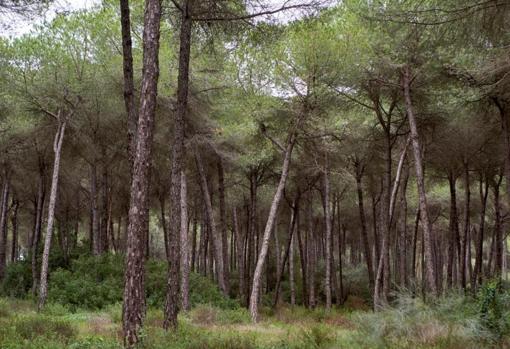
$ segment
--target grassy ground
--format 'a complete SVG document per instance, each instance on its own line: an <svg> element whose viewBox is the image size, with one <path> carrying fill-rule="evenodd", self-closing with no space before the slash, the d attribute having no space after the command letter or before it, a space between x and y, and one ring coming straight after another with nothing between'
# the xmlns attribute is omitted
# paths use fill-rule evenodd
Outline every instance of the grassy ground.
<svg viewBox="0 0 510 349"><path fill-rule="evenodd" d="M262 320L257 324L251 324L246 309L223 310L210 306L197 306L188 313L180 315L180 327L176 333L167 333L161 329L162 313L160 309L150 309L147 314L143 336L143 348L152 349L174 348L179 349L266 349L343 348L482 348L487 347L510 348L504 338L497 341L481 327L467 304L458 298L448 299L432 308L416 300L403 302L397 307L373 314L359 299L351 298L345 307L328 312L320 308L312 311L299 307L282 307L277 310L262 309ZM92 348L97 349L120 348L121 310L120 305L111 306L101 311L70 311L61 305L51 304L41 313L37 313L31 301L8 299L0 299L0 349L58 349L62 348L81 349Z"/></svg>

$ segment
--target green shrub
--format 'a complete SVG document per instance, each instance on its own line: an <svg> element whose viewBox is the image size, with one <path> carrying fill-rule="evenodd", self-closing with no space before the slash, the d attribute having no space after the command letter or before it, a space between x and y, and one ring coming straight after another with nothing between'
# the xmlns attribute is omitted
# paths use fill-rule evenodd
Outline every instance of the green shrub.
<svg viewBox="0 0 510 349"><path fill-rule="evenodd" d="M76 337L77 333L76 329L68 322L63 320L58 320L51 317L40 315L32 316L20 317L15 320L14 325L16 333L21 338L25 340L32 341L38 338L56 339L65 343Z"/></svg>
<svg viewBox="0 0 510 349"><path fill-rule="evenodd" d="M12 263L7 266L5 272L5 276L0 286L0 294L11 297L16 297L20 298L25 297L30 290L32 285L32 281L31 266L30 261L19 261L21 262Z"/></svg>
<svg viewBox="0 0 510 349"><path fill-rule="evenodd" d="M509 294L503 294L500 280L492 280L485 283L479 290L477 297L479 307L479 311L482 324L492 333L498 342L504 335L508 333L510 326L510 320L505 314L505 308L507 312L509 312L508 307L510 304L505 304Z"/></svg>

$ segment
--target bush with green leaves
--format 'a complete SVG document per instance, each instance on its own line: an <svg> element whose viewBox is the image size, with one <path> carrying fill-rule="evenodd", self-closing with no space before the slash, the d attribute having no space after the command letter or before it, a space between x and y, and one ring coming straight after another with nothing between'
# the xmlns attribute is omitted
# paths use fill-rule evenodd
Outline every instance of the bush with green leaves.
<svg viewBox="0 0 510 349"><path fill-rule="evenodd" d="M510 328L510 293L504 291L500 280L490 280L482 285L478 292L477 297L481 322L493 335L496 341L500 341L503 336L509 332Z"/></svg>
<svg viewBox="0 0 510 349"><path fill-rule="evenodd" d="M101 309L114 304L122 302L124 271L124 257L120 255L106 254L96 257L84 254L68 261L66 265L61 258L55 258L49 278L49 288L48 297L50 302L64 305L71 311L81 308L88 309ZM236 309L240 306L237 301L224 296L216 284L208 278L192 272L190 278L190 302L192 306L199 304L209 304L222 309ZM160 260L148 260L146 264L146 287L147 305L160 308L164 304L167 281L167 263ZM30 262L22 261L8 265L6 277L1 286L2 294L14 297L23 298L28 296L32 285Z"/></svg>

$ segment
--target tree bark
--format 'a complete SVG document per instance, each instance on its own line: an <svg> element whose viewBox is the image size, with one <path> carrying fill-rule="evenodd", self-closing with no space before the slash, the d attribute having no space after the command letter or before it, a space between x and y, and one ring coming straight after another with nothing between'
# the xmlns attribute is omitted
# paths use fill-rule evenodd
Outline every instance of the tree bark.
<svg viewBox="0 0 510 349"><path fill-rule="evenodd" d="M224 173L223 160L220 157L217 164L218 170L218 177L219 205L219 213L222 247L223 264L226 293L229 294L230 292L230 283L229 260L229 254L227 233L226 218L225 192Z"/></svg>
<svg viewBox="0 0 510 349"><path fill-rule="evenodd" d="M367 227L365 214L362 184L362 178L364 169L362 165L357 161L355 164L357 191L359 213L361 225L361 230L364 249L365 259L366 262L369 281L369 285L371 292L373 292L375 283L374 278L374 272L372 262L372 257L370 245L369 243Z"/></svg>
<svg viewBox="0 0 510 349"><path fill-rule="evenodd" d="M253 323L258 321L258 302L261 278L269 244L270 237L274 224L279 205L281 200L289 172L292 153L295 141L295 135L293 131L289 136L289 137L285 151L280 180L271 205L269 214L264 231L262 243L253 277L252 288L250 299L250 311Z"/></svg>
<svg viewBox="0 0 510 349"><path fill-rule="evenodd" d="M8 216L7 218L9 191L10 188L8 176L6 175L3 182L1 199L0 206L0 281L4 279L5 273L6 264L7 246L7 224Z"/></svg>
<svg viewBox="0 0 510 349"><path fill-rule="evenodd" d="M484 178L483 172L480 176L479 188L480 196L481 207L479 229L476 246L476 252L474 273L473 277L471 281L472 285L472 289L475 290L477 285L481 285L483 277L482 269L483 263L483 246L485 227L485 222L486 210L488 194L488 186L489 182L488 178Z"/></svg>
<svg viewBox="0 0 510 349"><path fill-rule="evenodd" d="M179 272L180 274L179 236L181 212L180 213L181 172L183 168L184 134L188 103L191 36L192 29L191 6L192 1L188 0L183 1L181 13L180 38L177 91L177 108L174 121L174 134L171 152L172 158L170 192L170 200L169 251L171 253L168 263L167 293L166 295L163 328L166 329L170 328L177 329L177 319L179 299Z"/></svg>
<svg viewBox="0 0 510 349"><path fill-rule="evenodd" d="M63 118L61 110L59 112L58 129L55 135L53 148L54 154L54 162L48 209L48 213L47 226L42 259L40 281L40 286L38 308L40 311L45 304L47 296L47 281L48 275L49 257L55 214L55 209L57 198L61 153L66 126L67 120Z"/></svg>
<svg viewBox="0 0 510 349"><path fill-rule="evenodd" d="M153 132L157 98L157 87L159 75L159 45L161 10L161 4L159 0L145 0L143 43L143 68L139 115L136 139L136 150L134 157L131 181L129 216L127 235L126 260L122 318L124 346L128 348L135 347L139 341L139 337L145 314L144 265L144 253L145 243L144 239L148 234L148 218L150 171Z"/></svg>
<svg viewBox="0 0 510 349"><path fill-rule="evenodd" d="M326 231L325 242L325 277L324 282L326 301L326 309L331 309L332 303L331 280L331 242L332 230L331 225L330 202L330 194L329 171L329 163L327 155L325 157L325 170L323 176L323 188L324 192L323 201L324 215Z"/></svg>
<svg viewBox="0 0 510 349"><path fill-rule="evenodd" d="M34 229L32 237L31 246L31 258L32 280L32 294L35 298L37 291L38 278L37 267L37 256L38 252L39 244L41 237L43 213L45 193L44 167L40 162L39 170L38 191L36 205L35 222Z"/></svg>
<svg viewBox="0 0 510 349"><path fill-rule="evenodd" d="M120 0L121 27L122 35L123 61L124 93L123 92L125 106L127 114L128 136L128 147L127 152L130 165L130 170L132 170L134 159L134 153L136 150L136 141L138 121L138 117L135 105L133 66L132 45L130 15L129 0Z"/></svg>
<svg viewBox="0 0 510 349"><path fill-rule="evenodd" d="M241 234L239 227L238 221L237 210L235 206L233 209L233 226L235 237L236 242L237 262L237 267L239 278L239 298L242 299L244 298L245 282L245 274L244 251L244 238Z"/></svg>
<svg viewBox="0 0 510 349"><path fill-rule="evenodd" d="M186 175L184 171L181 171L181 237L181 262L181 289L182 309L186 311L190 310L189 295L189 277L190 273L189 254L189 243L188 220L187 190Z"/></svg>
<svg viewBox="0 0 510 349"><path fill-rule="evenodd" d="M19 202L17 199L13 199L12 206L11 224L12 230L11 254L11 262L13 263L17 261L18 259L19 250L18 245L18 214Z"/></svg>
<svg viewBox="0 0 510 349"><path fill-rule="evenodd" d="M95 257L100 254L101 248L100 246L101 242L99 230L99 219L97 199L97 169L95 160L90 166L90 171L91 175L90 180L90 194L91 216L91 234L92 253Z"/></svg>
<svg viewBox="0 0 510 349"><path fill-rule="evenodd" d="M439 294L436 283L436 278L435 261L432 244L434 240L433 235L432 226L429 217L427 198L425 188L423 165L420 140L413 108L411 97L410 85L411 81L411 74L409 66L403 68L403 86L406 110L411 133L411 138L415 162L416 177L418 190L421 219L424 235L424 243L426 259L426 276L429 289L435 295Z"/></svg>

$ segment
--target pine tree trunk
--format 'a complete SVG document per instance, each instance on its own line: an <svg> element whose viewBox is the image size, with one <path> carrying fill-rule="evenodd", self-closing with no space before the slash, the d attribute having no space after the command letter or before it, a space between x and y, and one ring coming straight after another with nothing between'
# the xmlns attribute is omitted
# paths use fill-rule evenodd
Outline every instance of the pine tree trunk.
<svg viewBox="0 0 510 349"><path fill-rule="evenodd" d="M100 233L100 254L110 251L109 250L108 225L109 221L108 218L109 214L108 185L108 173L106 163L106 156L103 156L103 161L101 181L101 210Z"/></svg>
<svg viewBox="0 0 510 349"><path fill-rule="evenodd" d="M90 166L90 192L91 224L91 236L92 250L92 254L96 256L100 254L101 248L100 246L101 242L99 228L99 218L97 200L97 169L96 165L95 160Z"/></svg>
<svg viewBox="0 0 510 349"><path fill-rule="evenodd" d="M434 295L438 294L436 279L435 260L433 250L433 245L434 237L431 224L429 217L427 198L425 188L423 165L420 140L413 108L411 97L410 85L411 81L411 74L410 69L407 65L403 70L403 86L406 110L411 133L411 138L415 162L416 177L418 190L421 219L424 235L424 243L426 259L426 273L427 283L430 290Z"/></svg>
<svg viewBox="0 0 510 349"><path fill-rule="evenodd" d="M284 159L279 183L272 201L269 214L264 231L261 247L253 277L252 288L250 299L250 311L253 323L258 320L258 302L261 278L269 244L271 232L273 231L274 224L279 205L281 200L289 172L292 153L295 141L295 133L290 133L284 155Z"/></svg>
<svg viewBox="0 0 510 349"><path fill-rule="evenodd" d="M40 286L38 308L40 311L45 304L47 296L47 283L48 275L49 257L55 214L55 209L57 197L58 184L60 167L61 153L67 120L63 119L60 111L59 113L59 123L57 132L55 136L53 148L54 154L54 162L48 209L48 215L45 240L44 243L44 248L42 258L40 281Z"/></svg>
<svg viewBox="0 0 510 349"><path fill-rule="evenodd" d="M223 161L220 157L217 164L218 170L218 181L219 203L219 215L222 245L223 267L225 287L226 289L226 294L230 294L230 283L229 260L228 238L227 235L226 214L225 195L224 172Z"/></svg>
<svg viewBox="0 0 510 349"><path fill-rule="evenodd" d="M326 309L331 309L332 303L331 280L331 242L332 230L331 225L330 202L330 194L329 171L329 165L327 156L326 154L325 165L325 169L323 177L323 190L324 194L323 199L323 204L325 224L326 229L325 242L325 277L324 282L326 301Z"/></svg>
<svg viewBox="0 0 510 349"><path fill-rule="evenodd" d="M467 265L466 261L467 257L467 252L469 245L468 238L470 227L470 198L471 194L470 189L470 183L468 163L464 161L465 192L465 209L464 228L463 241L461 255L461 285L464 290L468 289L467 288Z"/></svg>
<svg viewBox="0 0 510 349"><path fill-rule="evenodd" d="M488 178L484 178L484 174L481 174L480 177L479 187L481 207L480 217L479 230L477 238L476 249L475 264L474 273L473 277L471 281L472 285L472 289L475 290L477 285L481 285L483 277L482 273L483 259L483 246L485 227L485 222L486 210L488 194Z"/></svg>
<svg viewBox="0 0 510 349"><path fill-rule="evenodd" d="M124 91L123 95L127 114L128 136L128 147L127 151L131 172L133 166L134 158L134 154L136 150L136 140L138 121L138 117L135 104L133 70L132 44L131 33L131 26L130 15L129 0L120 0L121 27L122 33L123 63Z"/></svg>
<svg viewBox="0 0 510 349"><path fill-rule="evenodd" d="M36 205L35 222L33 235L31 243L31 258L32 280L32 294L35 298L37 291L38 280L37 265L37 257L42 228L43 213L45 193L44 166L40 166L39 173L38 187L38 191Z"/></svg>
<svg viewBox="0 0 510 349"><path fill-rule="evenodd" d="M6 264L7 246L7 224L8 216L7 218L8 207L9 189L10 191L9 181L6 174L3 182L1 199L0 206L0 281L4 279L5 273Z"/></svg>
<svg viewBox="0 0 510 349"><path fill-rule="evenodd" d="M136 347L139 337L145 315L144 258L145 239L148 235L148 219L150 172L153 132L157 97L157 87L159 75L159 59L158 61L161 12L161 4L159 0L146 0L144 16L143 47L143 66L142 81L140 93L140 106L136 137L136 150L134 157L131 181L129 214L127 234L126 255L122 318L124 346L128 348Z"/></svg>
<svg viewBox="0 0 510 349"><path fill-rule="evenodd" d="M13 198L12 207L11 223L12 231L11 254L11 262L13 263L17 261L18 259L18 224L18 215L19 201Z"/></svg>
<svg viewBox="0 0 510 349"><path fill-rule="evenodd" d="M244 300L245 280L245 271L244 266L245 268L244 257L244 238L241 234L239 227L238 221L237 210L235 206L233 208L233 227L237 248L236 246L237 258L237 267L239 278L239 298Z"/></svg>
<svg viewBox="0 0 510 349"><path fill-rule="evenodd" d="M189 297L189 277L190 273L189 246L188 219L187 190L187 183L185 171L181 171L181 237L181 262L181 289L182 309L187 312L190 308Z"/></svg>
<svg viewBox="0 0 510 349"><path fill-rule="evenodd" d="M223 294L228 295L227 291L224 272L222 238L220 234L218 234L213 208L206 175L202 159L197 146L195 148L195 159L200 178L200 183L206 209L206 213L208 220L210 223L211 243L212 243L219 286L223 293Z"/></svg>
<svg viewBox="0 0 510 349"><path fill-rule="evenodd" d="M372 256L369 241L366 220L364 206L362 183L363 169L361 165L356 161L356 182L357 186L358 206L361 225L361 230L364 249L365 259L367 267L369 281L369 285L371 292L373 292L375 283L374 278L374 272L372 262Z"/></svg>
<svg viewBox="0 0 510 349"><path fill-rule="evenodd" d="M501 272L503 264L503 243L502 238L503 234L502 229L501 204L500 199L500 188L502 181L503 176L500 173L499 180L494 183L494 199L495 217L494 236L495 246L494 250L495 254L494 273L499 280L502 276Z"/></svg>

